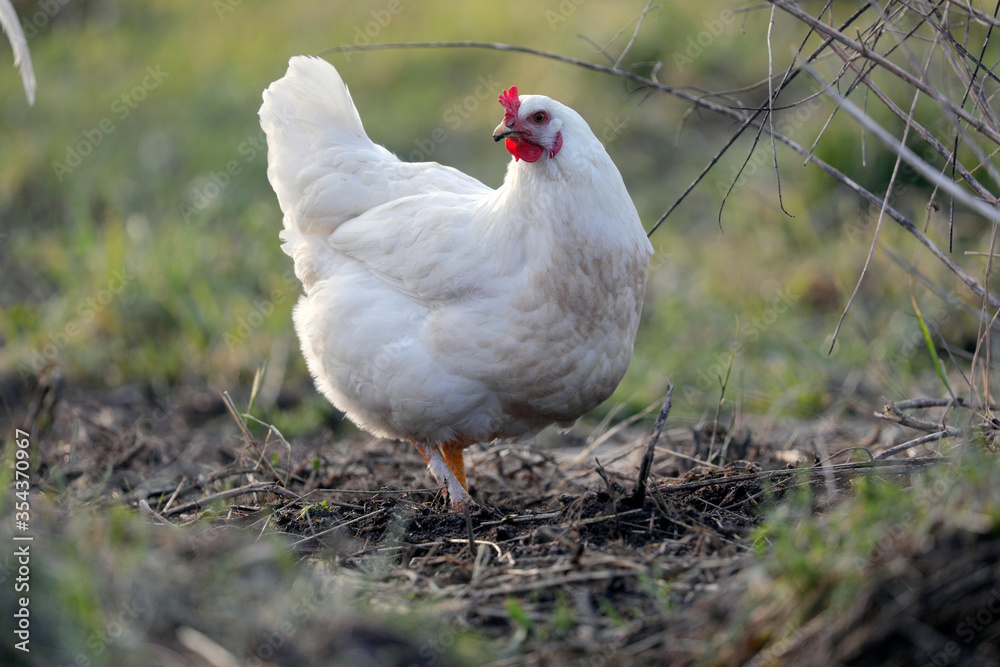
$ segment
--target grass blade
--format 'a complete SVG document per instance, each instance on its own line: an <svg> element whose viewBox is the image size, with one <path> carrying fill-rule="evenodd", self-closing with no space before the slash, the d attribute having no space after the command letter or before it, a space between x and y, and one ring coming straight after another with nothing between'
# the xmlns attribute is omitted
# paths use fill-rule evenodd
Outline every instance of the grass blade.
<svg viewBox="0 0 1000 667"><path fill-rule="evenodd" d="M935 369L945 386L951 398L955 399L955 394L952 389L943 368L943 366L937 353L935 347L932 337L913 295L911 293L911 302L927 348Z"/></svg>

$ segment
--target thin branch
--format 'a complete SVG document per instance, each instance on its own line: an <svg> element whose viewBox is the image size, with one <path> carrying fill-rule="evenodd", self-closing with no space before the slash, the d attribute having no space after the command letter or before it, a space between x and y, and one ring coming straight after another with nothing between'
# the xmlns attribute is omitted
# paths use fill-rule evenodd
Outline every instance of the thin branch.
<svg viewBox="0 0 1000 667"><path fill-rule="evenodd" d="M917 418L902 412L894 406L891 402L887 402L881 411L877 411L872 414L877 417L886 421L892 422L908 428L929 433L936 433L940 432L949 435L960 435L962 430L955 427L947 427L943 424Z"/></svg>
<svg viewBox="0 0 1000 667"><path fill-rule="evenodd" d="M298 498L298 495L279 487L273 482L262 482L248 485L233 489L218 492L162 512L162 516L172 516L204 507L216 501L250 493L266 491L289 497Z"/></svg>
<svg viewBox="0 0 1000 667"><path fill-rule="evenodd" d="M904 122L909 122L917 135L950 163L955 165L963 179L979 196L988 201L996 200L994 195L984 186L960 163L956 163L954 159L957 151L957 137L955 150L951 151L922 125L914 119L912 114L907 114L899 107L867 75L862 76L859 72L860 83L864 84L886 107L894 115ZM954 177L950 180L954 181Z"/></svg>
<svg viewBox="0 0 1000 667"><path fill-rule="evenodd" d="M994 222L1000 222L1000 211L978 199L972 197L953 182L943 178L921 158L880 125L868 117L852 103L834 91L811 66L803 65L803 69L813 77L817 84L824 88L826 93L852 117L855 121L864 126L894 153L904 160L927 180L937 185L943 190L960 200L968 208L985 218Z"/></svg>
<svg viewBox="0 0 1000 667"><path fill-rule="evenodd" d="M772 4L770 19L768 25L766 43L767 43L768 63L768 105L767 116L769 123L769 131L771 142L773 165L775 171L778 200L782 212L789 217L794 217L785 209L782 196L780 173L777 158L777 151L774 136L774 108L775 94L773 88L773 64L772 41L772 33L776 9Z"/></svg>
<svg viewBox="0 0 1000 667"><path fill-rule="evenodd" d="M648 479L655 455L655 448L667 420L671 408L673 385L669 384L664 402L656 420L653 434L648 444L640 466L636 487L626 503L632 507L641 507L645 499Z"/></svg>
<svg viewBox="0 0 1000 667"><path fill-rule="evenodd" d="M737 135L747 128L760 126L755 114L744 114L678 88L669 86L626 70L619 70L574 58L509 44L474 41L449 42L372 44L364 47L346 46L333 47L321 51L319 55L335 52L413 48L425 49L442 48L476 48L523 53L549 59L590 70L626 79L668 94L742 123ZM943 263L978 297L982 298L987 294L978 282L958 265L904 215L892 206L886 206L886 213L922 244L938 259ZM873 194L846 175L809 152L792 139L775 132L776 139L810 161L835 180L852 190L874 205L882 206L882 199ZM679 198L657 221L649 231L650 236L680 203ZM844 24L850 24L866 10L867 5L857 10ZM814 60L825 47L829 40L814 51L809 60ZM989 300L991 306L1000 308L1000 301L990 295ZM698 177L699 182L708 171L706 167ZM686 189L682 198L694 188L693 184ZM816 22L810 17L809 25ZM730 140L729 145L735 142L735 137ZM792 81L793 75L786 81Z"/></svg>
<svg viewBox="0 0 1000 667"><path fill-rule="evenodd" d="M1000 27L1000 21L995 14L991 16L980 11L974 7L966 0L946 0L963 11L969 12L969 16L992 27Z"/></svg>
<svg viewBox="0 0 1000 667"><path fill-rule="evenodd" d="M805 24L816 28L816 30L840 42L855 52L876 63L901 80L923 92L938 103L946 113L946 117L956 123L956 118L962 120L995 142L1000 144L1000 134L958 106L943 94L865 45L849 38L841 32L815 19L790 0L768 0Z"/></svg>
<svg viewBox="0 0 1000 667"><path fill-rule="evenodd" d="M875 456L875 461L881 461L902 452L919 446L938 441L953 434L943 431L939 431L902 443L886 450Z"/></svg>
<svg viewBox="0 0 1000 667"><path fill-rule="evenodd" d="M290 546L295 547L353 524L366 519L371 519L384 514L389 511L389 508L382 508L362 515L350 520L340 523L318 533L311 535L292 543Z"/></svg>
<svg viewBox="0 0 1000 667"><path fill-rule="evenodd" d="M885 216L887 206L897 178L901 161L901 155L897 154L893 170L890 178L879 214L869 251L855 287L840 317L832 337L828 355L832 353L840 330L850 308L857 296L868 272ZM905 146L920 93L915 90L902 137L899 141L901 146ZM930 65L933 48L929 53L924 69L925 76L926 70ZM862 116L867 117L866 113L862 112Z"/></svg>
<svg viewBox="0 0 1000 667"><path fill-rule="evenodd" d="M637 39L643 24L646 17L652 9L660 8L664 3L659 3L656 7L652 7L653 0L648 0L646 6L636 20L636 26L630 39L613 65L614 69L621 69L621 64L623 60L630 51Z"/></svg>

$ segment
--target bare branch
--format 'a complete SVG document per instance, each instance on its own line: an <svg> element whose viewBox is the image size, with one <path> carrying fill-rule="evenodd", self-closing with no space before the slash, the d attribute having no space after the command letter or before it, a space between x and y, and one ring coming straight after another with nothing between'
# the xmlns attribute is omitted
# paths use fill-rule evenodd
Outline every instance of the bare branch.
<svg viewBox="0 0 1000 667"><path fill-rule="evenodd" d="M650 236L704 177L726 149L730 147L745 129L752 127L756 129L766 124L757 119L759 112L747 113L717 103L683 89L667 85L632 72L540 50L508 44L476 41L453 41L447 42L375 44L362 47L342 46L324 50L320 54L336 52L409 48L429 49L440 48L476 48L523 53L622 78L673 96L728 118L740 121L741 125L723 149L710 162L694 181L654 224L649 231ZM773 0L779 7L800 19L809 26L826 36L825 40L809 57L806 62L814 61L833 41L840 41L880 65L909 82L913 77L865 46L844 36L842 32L820 22L784 0ZM980 283L959 266L899 210L890 205L885 207L886 214L912 235L943 263L977 296L987 300L991 307L1000 308L1000 301L988 294ZM774 138L802 156L838 182L852 190L875 206L883 207L883 200L860 185L848 176L817 157L790 138L776 131ZM952 113L977 129L983 124L963 110ZM921 160L917 160L929 174L928 180L936 184L943 180ZM841 25L846 28L867 10L867 6L862 6ZM947 192L960 192L964 202L972 198L948 180ZM982 202L972 200L972 208L978 212L991 210ZM801 65L784 80L776 94L801 71ZM941 94L934 91L927 94L940 102ZM954 108L954 103L941 103L947 109ZM922 90L928 87L918 81L916 87ZM898 148L908 151L912 159L913 153L905 147Z"/></svg>
<svg viewBox="0 0 1000 667"><path fill-rule="evenodd" d="M852 103L834 91L812 66L803 65L803 69L813 77L817 84L824 88L826 93L857 122L882 141L890 150L898 155L926 179L952 195L966 206L983 217L994 222L1000 222L1000 211L978 199L971 196L951 181L943 178L934 169L880 125L868 117Z"/></svg>

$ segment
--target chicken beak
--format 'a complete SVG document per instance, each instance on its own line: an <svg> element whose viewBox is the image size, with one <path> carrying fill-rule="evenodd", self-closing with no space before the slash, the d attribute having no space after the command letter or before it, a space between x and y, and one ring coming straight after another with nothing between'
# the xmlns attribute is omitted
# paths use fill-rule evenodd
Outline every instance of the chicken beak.
<svg viewBox="0 0 1000 667"><path fill-rule="evenodd" d="M493 139L497 142L516 132L513 128L514 123L512 120L508 126L506 119L496 127L492 135Z"/></svg>

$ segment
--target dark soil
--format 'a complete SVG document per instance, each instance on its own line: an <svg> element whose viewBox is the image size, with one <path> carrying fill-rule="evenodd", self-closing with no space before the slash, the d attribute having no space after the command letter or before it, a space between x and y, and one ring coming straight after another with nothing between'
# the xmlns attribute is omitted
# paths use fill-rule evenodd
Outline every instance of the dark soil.
<svg viewBox="0 0 1000 667"><path fill-rule="evenodd" d="M567 435L549 435L537 443L505 443L468 449L470 491L477 504L464 513L449 511L415 450L408 444L378 440L352 431L297 437L286 445L278 435L251 421L245 436L219 396L191 388L160 398L141 386L98 393L63 387L58 375L43 376L37 387L23 387L9 379L0 384L8 413L17 424L31 424L40 448L36 486L72 498L142 508L153 520L186 523L209 512L217 525L281 534L301 561L323 561L343 573L362 572L394 593L416 600L447 600L456 629L474 630L504 641L517 659L496 664L530 664L600 658L600 664L643 664L666 657L679 664L695 661L697 642L717 642L706 628L717 627L742 604L723 593L753 563L748 536L761 519L763 505L778 499L792 476L766 476L763 471L791 470L791 462L810 463L848 444L890 445L894 440L871 423L855 422L852 429L759 434L744 428L734 435L712 425L664 430L656 450L648 493L634 499L635 477L652 428L651 422L596 435L581 429ZM897 650L901 637L869 634L857 644L880 656ZM919 618L948 625L955 619L939 618L933 590L914 598L925 612ZM858 612L856 631L879 607L877 590ZM716 653L720 663L739 664L755 654L748 652ZM670 644L670 628L681 629L695 644ZM836 493L843 484L812 480L819 493ZM307 387L277 401L311 400ZM564 610L572 609L572 624L557 622ZM900 620L898 633L918 632Z"/></svg>

